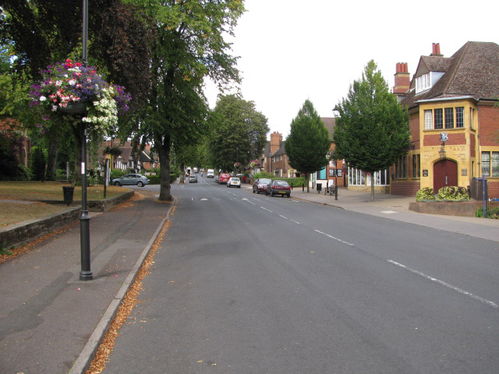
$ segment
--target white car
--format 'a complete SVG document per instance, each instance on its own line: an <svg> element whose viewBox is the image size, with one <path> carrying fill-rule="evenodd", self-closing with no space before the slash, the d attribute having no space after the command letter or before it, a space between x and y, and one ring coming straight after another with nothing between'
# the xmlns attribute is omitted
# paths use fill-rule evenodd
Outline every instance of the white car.
<svg viewBox="0 0 499 374"><path fill-rule="evenodd" d="M227 182L227 186L228 188L233 187L241 188L241 181L239 177L230 177L228 181Z"/></svg>

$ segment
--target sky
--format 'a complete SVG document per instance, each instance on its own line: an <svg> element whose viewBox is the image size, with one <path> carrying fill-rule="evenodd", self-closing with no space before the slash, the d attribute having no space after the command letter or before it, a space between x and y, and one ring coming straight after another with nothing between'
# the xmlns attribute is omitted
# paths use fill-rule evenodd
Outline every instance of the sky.
<svg viewBox="0 0 499 374"><path fill-rule="evenodd" d="M396 62L406 62L412 78L421 55L431 55L432 43L439 43L441 53L446 57L450 57L468 41L499 42L499 3L495 0L484 0L477 2L458 0L420 0L416 1L372 0L245 0L246 11L239 20L232 43L232 55L239 56L238 65L243 80L239 88L243 99L254 102L257 110L267 117L270 132L278 131L286 137L289 133L291 122L308 98L321 117L332 117L334 107L347 95L353 80L359 80L366 65L371 59L375 61L390 89L393 87ZM207 84L205 92L211 108L215 106L218 93L213 84Z"/></svg>

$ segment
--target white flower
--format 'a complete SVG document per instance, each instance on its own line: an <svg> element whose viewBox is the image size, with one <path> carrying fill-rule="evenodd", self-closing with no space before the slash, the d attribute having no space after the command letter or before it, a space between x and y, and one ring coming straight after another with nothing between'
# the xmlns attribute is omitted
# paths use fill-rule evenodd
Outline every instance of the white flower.
<svg viewBox="0 0 499 374"><path fill-rule="evenodd" d="M57 111L58 108L57 105L52 105L51 111L52 110L53 111Z"/></svg>
<svg viewBox="0 0 499 374"><path fill-rule="evenodd" d="M62 81L58 80L55 82L56 87L57 86L61 86L62 85Z"/></svg>
<svg viewBox="0 0 499 374"><path fill-rule="evenodd" d="M68 83L70 86L74 86L76 83L77 82L73 79L72 79L68 81Z"/></svg>
<svg viewBox="0 0 499 374"><path fill-rule="evenodd" d="M42 96L39 97L39 101L41 101L42 102L47 100L47 98L46 97L42 95Z"/></svg>

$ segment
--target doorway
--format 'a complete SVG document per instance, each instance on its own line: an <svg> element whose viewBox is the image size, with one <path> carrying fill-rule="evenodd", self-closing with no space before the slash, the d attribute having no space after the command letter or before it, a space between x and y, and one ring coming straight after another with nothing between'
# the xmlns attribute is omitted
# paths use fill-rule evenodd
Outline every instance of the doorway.
<svg viewBox="0 0 499 374"><path fill-rule="evenodd" d="M448 159L444 159L439 161L434 164L433 171L434 178L433 179L433 189L436 194L441 187L450 186L457 186L457 162Z"/></svg>

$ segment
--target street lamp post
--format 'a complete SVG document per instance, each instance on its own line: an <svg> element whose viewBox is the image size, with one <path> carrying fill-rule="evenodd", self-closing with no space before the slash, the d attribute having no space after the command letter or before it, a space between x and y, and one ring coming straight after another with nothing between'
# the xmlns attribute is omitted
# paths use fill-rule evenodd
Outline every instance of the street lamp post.
<svg viewBox="0 0 499 374"><path fill-rule="evenodd" d="M92 280L93 276L91 271L90 250L90 239L89 230L90 218L88 214L87 191L86 163L87 159L87 138L85 122L81 121L80 125L81 143L81 172L82 194L82 204L80 218L80 233L81 255L81 263L80 280ZM84 65L87 66L88 18L88 0L83 0L83 21L82 44L82 57Z"/></svg>

